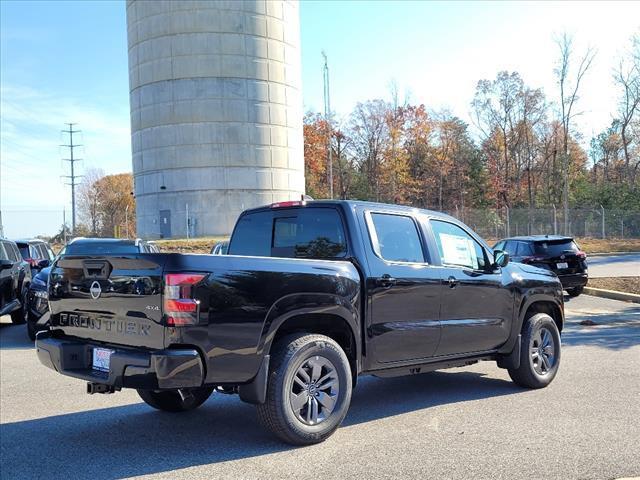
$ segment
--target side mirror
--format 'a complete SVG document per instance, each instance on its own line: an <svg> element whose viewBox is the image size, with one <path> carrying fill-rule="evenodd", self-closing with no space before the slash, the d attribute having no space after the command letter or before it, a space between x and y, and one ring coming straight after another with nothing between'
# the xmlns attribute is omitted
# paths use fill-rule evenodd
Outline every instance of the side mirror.
<svg viewBox="0 0 640 480"><path fill-rule="evenodd" d="M12 268L13 264L14 263L9 260L8 260L2 259L4 260L0 260L0 270L3 270Z"/></svg>
<svg viewBox="0 0 640 480"><path fill-rule="evenodd" d="M50 260L46 259L45 259L38 261L38 268L42 269L50 266Z"/></svg>
<svg viewBox="0 0 640 480"><path fill-rule="evenodd" d="M494 250L494 265L498 267L504 267L508 264L510 260L509 255L508 253L502 250Z"/></svg>

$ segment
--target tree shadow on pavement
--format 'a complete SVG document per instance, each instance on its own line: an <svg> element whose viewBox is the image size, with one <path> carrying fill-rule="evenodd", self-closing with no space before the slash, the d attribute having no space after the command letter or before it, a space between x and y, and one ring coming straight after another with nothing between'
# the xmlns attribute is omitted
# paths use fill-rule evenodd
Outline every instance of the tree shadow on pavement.
<svg viewBox="0 0 640 480"><path fill-rule="evenodd" d="M196 411L177 414L158 412L143 404L136 404L81 412L3 424L0 444L3 478L65 477L70 478L112 479L171 471L177 469L259 456L294 448L276 440L258 424L254 408L236 398L215 393L211 400ZM353 425L440 405L515 393L523 391L510 382L491 378L482 378L481 374L468 372L454 373L439 372L411 377L388 379L363 378L355 391L350 411L344 425Z"/></svg>
<svg viewBox="0 0 640 480"><path fill-rule="evenodd" d="M608 303L600 303L604 308L591 308L583 306L579 309L572 309L571 301L576 303L577 299L565 299L567 315L565 322L565 327L562 333L562 342L564 346L596 346L615 350L633 347L640 344L640 305L615 301L616 311L604 311Z"/></svg>

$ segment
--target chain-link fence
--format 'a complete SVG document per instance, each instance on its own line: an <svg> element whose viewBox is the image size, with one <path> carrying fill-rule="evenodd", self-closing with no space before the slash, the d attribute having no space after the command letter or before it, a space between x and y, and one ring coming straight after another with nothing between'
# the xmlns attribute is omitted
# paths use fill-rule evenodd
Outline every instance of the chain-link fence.
<svg viewBox="0 0 640 480"><path fill-rule="evenodd" d="M480 235L486 238L500 238L521 235L556 234L565 234L577 237L608 238L640 238L640 211L632 211L605 209L601 208L592 208L570 209L565 230L564 211L559 208L530 209L526 208L478 209L465 208L446 212L467 224Z"/></svg>

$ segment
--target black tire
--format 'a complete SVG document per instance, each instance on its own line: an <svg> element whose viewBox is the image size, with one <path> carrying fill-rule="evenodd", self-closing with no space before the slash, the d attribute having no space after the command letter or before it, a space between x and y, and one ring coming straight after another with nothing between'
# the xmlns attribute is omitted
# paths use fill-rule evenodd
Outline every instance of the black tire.
<svg viewBox="0 0 640 480"><path fill-rule="evenodd" d="M177 390L137 390L139 395L145 403L156 409L169 412L182 412L192 410L200 406L209 398L215 387L200 387L196 388L185 389L185 393L187 393L187 397L184 401Z"/></svg>
<svg viewBox="0 0 640 480"><path fill-rule="evenodd" d="M560 335L556 323L548 314L538 313L526 319L523 327L520 360L520 366L516 369L509 369L508 372L512 380L517 384L524 387L536 389L546 387L556 376L561 361L561 344Z"/></svg>
<svg viewBox="0 0 640 480"><path fill-rule="evenodd" d="M27 300L27 295L28 291L26 287L23 290L21 297L21 307L10 314L11 320L13 324L22 324L26 322L26 317L28 313Z"/></svg>
<svg viewBox="0 0 640 480"><path fill-rule="evenodd" d="M585 286L579 286L581 287L576 287L569 289L567 289L567 293L568 293L570 297L576 297L583 293L584 287Z"/></svg>
<svg viewBox="0 0 640 480"><path fill-rule="evenodd" d="M261 423L280 439L292 445L308 445L321 442L333 434L343 421L349 407L352 391L352 378L350 365L347 356L340 346L332 339L323 335L302 333L285 337L273 347L269 372L266 402L257 406L258 416ZM302 402L297 410L292 403L292 396L300 396ZM300 375L308 374L308 383L303 388ZM312 421L315 413L316 422Z"/></svg>

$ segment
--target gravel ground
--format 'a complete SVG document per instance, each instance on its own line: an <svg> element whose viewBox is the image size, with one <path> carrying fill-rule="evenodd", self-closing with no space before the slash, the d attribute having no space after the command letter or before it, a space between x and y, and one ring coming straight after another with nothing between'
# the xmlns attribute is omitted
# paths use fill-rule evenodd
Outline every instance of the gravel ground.
<svg viewBox="0 0 640 480"><path fill-rule="evenodd" d="M491 363L404 378L389 379L361 378L343 427L325 443L307 448L292 448L277 442L257 424L254 408L231 396L216 395L195 412L175 415L156 412L142 403L134 392L89 396L83 393L85 383L58 375L38 363L23 326L0 325L0 473L1 479L19 478L112 479L125 477L262 479L267 478L429 478L566 479L632 477L640 474L640 306L582 295L568 302L562 362L558 376L548 388L535 391L521 389L510 382L507 373ZM583 320L591 320L595 326L581 326Z"/></svg>
<svg viewBox="0 0 640 480"><path fill-rule="evenodd" d="M640 295L640 276L635 277L614 277L594 278L590 278L588 284L589 287L604 289L635 294Z"/></svg>

